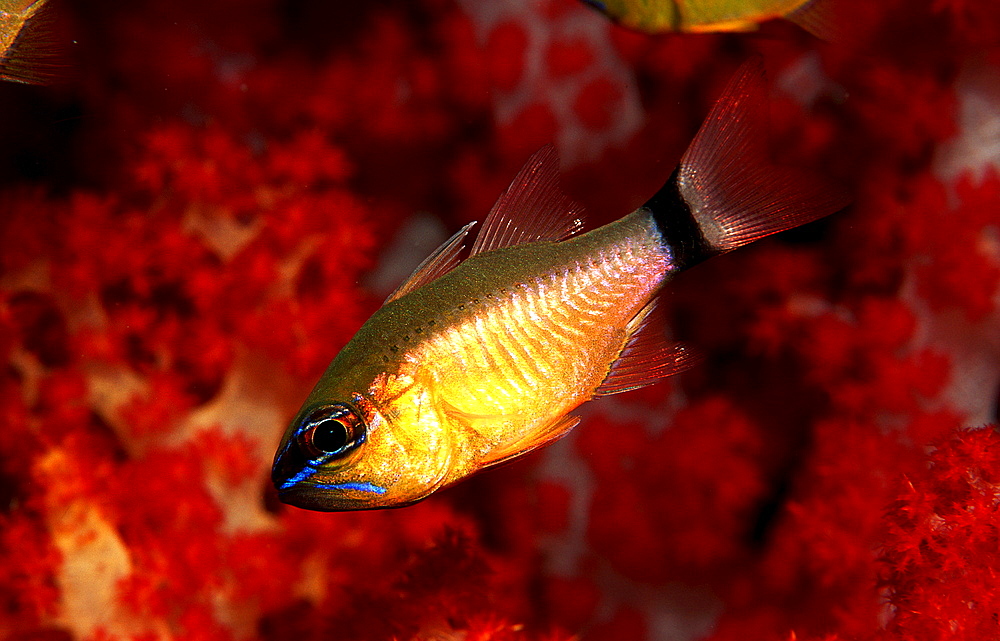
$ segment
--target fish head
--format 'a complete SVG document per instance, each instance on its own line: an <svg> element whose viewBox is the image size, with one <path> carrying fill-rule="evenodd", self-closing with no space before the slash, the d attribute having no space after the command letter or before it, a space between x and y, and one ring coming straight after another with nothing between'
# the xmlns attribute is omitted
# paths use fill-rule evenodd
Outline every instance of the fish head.
<svg viewBox="0 0 1000 641"><path fill-rule="evenodd" d="M626 27L651 33L666 31L674 31L678 29L680 17L676 3L668 2L642 2L635 0L582 0L584 4L588 5L604 14L616 22Z"/></svg>
<svg viewBox="0 0 1000 641"><path fill-rule="evenodd" d="M429 392L421 386L410 383L392 391L388 400L384 376L363 393L342 394L338 396L313 393L288 428L275 456L271 477L282 501L301 508L322 511L338 511L401 507L422 499L443 485L450 476L450 449L448 435L440 415L429 402Z"/></svg>
<svg viewBox="0 0 1000 641"><path fill-rule="evenodd" d="M624 0L582 0L583 3L604 14L614 19L620 19L625 12Z"/></svg>

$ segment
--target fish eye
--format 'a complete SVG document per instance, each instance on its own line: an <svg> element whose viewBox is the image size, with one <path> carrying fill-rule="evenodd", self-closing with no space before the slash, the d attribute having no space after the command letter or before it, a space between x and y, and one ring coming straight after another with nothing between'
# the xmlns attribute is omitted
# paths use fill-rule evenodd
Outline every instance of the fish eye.
<svg viewBox="0 0 1000 641"><path fill-rule="evenodd" d="M312 459L323 459L327 460L341 457L356 448L364 442L366 434L364 422L353 408L343 403L337 403L319 407L311 411L302 422L298 437L305 453Z"/></svg>

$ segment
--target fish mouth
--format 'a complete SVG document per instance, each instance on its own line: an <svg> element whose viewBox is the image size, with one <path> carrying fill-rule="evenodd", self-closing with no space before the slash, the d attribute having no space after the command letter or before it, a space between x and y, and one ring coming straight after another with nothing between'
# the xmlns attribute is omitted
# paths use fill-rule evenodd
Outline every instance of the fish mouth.
<svg viewBox="0 0 1000 641"><path fill-rule="evenodd" d="M334 511L376 508L380 498L388 492L388 488L358 479L337 483L327 482L321 478L316 478L320 471L318 465L306 458L294 441L289 441L277 454L273 463L271 478L281 501L300 508L321 511Z"/></svg>
<svg viewBox="0 0 1000 641"><path fill-rule="evenodd" d="M282 502L295 507L316 511L328 512L373 509L386 506L380 504L379 498L388 492L386 488L365 482L351 482L335 484L304 482L278 487L278 496Z"/></svg>

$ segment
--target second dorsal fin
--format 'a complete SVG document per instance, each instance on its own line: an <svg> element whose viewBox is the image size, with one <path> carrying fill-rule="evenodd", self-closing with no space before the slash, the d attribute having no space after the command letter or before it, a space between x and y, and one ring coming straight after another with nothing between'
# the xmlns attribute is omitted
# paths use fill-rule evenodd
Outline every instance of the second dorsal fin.
<svg viewBox="0 0 1000 641"><path fill-rule="evenodd" d="M530 242L562 240L579 231L583 224L583 208L562 192L559 183L559 165L557 155L553 145L547 145L533 154L492 208L471 250L471 255Z"/></svg>

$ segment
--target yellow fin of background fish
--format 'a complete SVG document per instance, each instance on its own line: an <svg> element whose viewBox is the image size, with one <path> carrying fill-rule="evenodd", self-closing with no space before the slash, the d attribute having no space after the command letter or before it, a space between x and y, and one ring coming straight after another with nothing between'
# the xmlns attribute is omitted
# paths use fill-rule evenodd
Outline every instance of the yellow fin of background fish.
<svg viewBox="0 0 1000 641"><path fill-rule="evenodd" d="M61 53L56 43L55 16L48 0L0 0L0 79L29 84L48 84L59 78L64 72Z"/></svg>
<svg viewBox="0 0 1000 641"><path fill-rule="evenodd" d="M857 0L811 0L788 14L786 18L808 32L820 39L842 45L847 44L854 44L855 38L851 35L846 18L850 2Z"/></svg>
<svg viewBox="0 0 1000 641"><path fill-rule="evenodd" d="M800 169L775 166L769 159L765 129L767 110L761 64L757 61L745 65L729 84L667 182L643 207L608 225L577 235L582 222L582 210L558 189L558 162L552 148L546 146L531 158L489 213L466 261L457 262L469 225L443 244L358 331L329 366L286 431L277 450L271 475L282 501L303 508L328 511L406 506L481 470L532 451L565 435L580 421L570 413L587 400L649 385L689 367L696 359L691 350L667 337L658 301L663 284L682 271L713 256L834 212L848 202L842 193Z"/></svg>
<svg viewBox="0 0 1000 641"><path fill-rule="evenodd" d="M832 13L839 0L581 0L625 27L649 33L678 32L704 33L711 32L739 32L756 30L761 23L773 19L783 18L794 22L814 35L826 40L835 38L837 26Z"/></svg>

